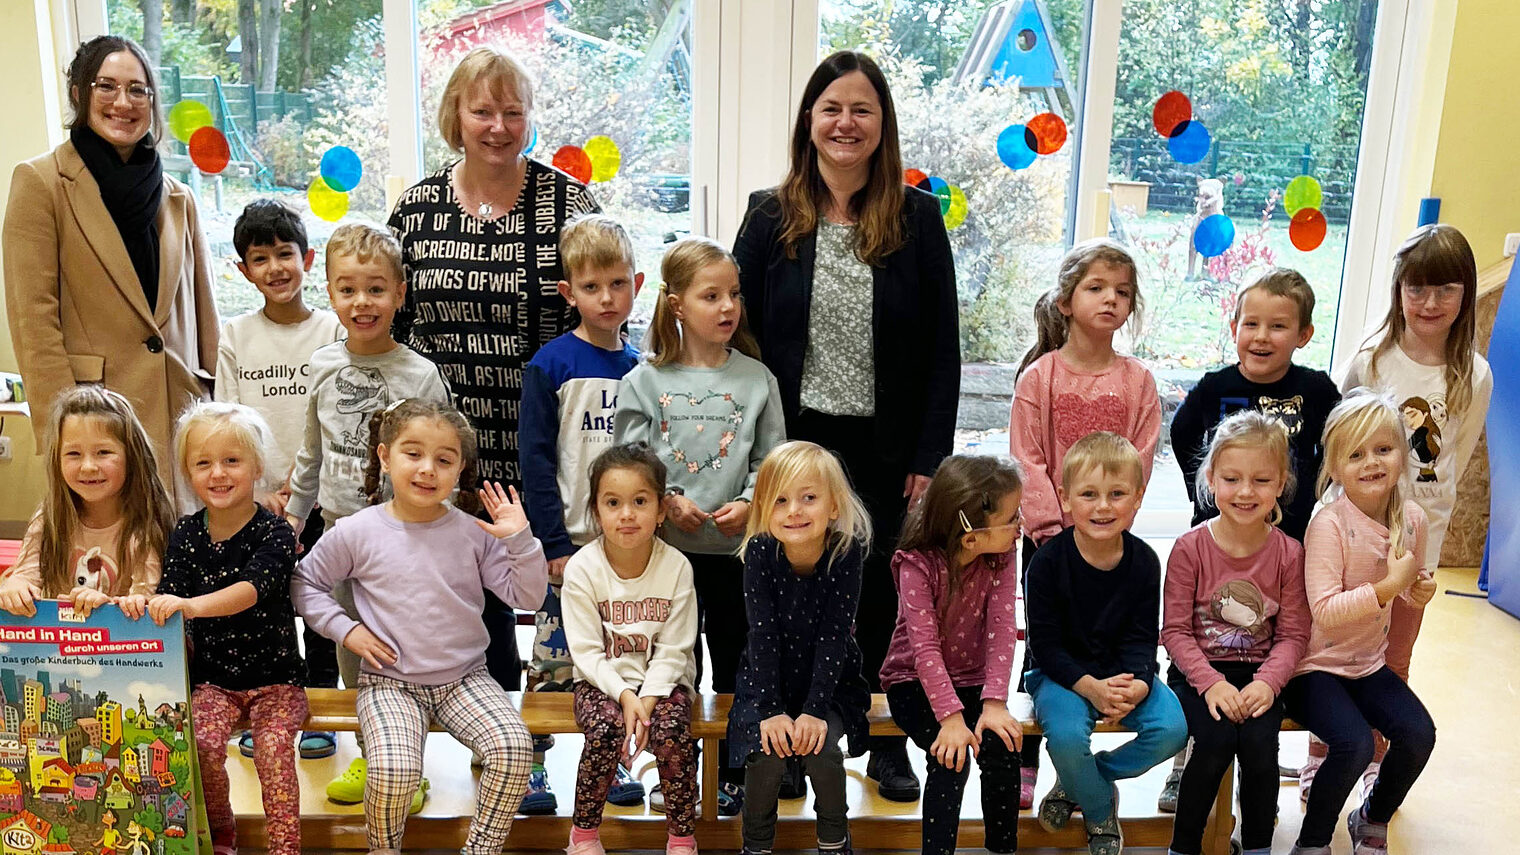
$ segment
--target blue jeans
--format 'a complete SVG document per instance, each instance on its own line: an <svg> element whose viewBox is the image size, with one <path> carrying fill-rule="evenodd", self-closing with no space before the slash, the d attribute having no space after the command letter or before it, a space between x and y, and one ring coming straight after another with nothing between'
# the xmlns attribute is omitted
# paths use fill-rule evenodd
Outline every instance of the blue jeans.
<svg viewBox="0 0 1520 855"><path fill-rule="evenodd" d="M1025 684L1034 701L1035 717L1044 733L1047 750L1067 794L1082 808L1086 821L1099 823L1114 813L1112 782L1135 777L1174 757L1185 746L1188 736L1187 722L1175 694L1159 679L1150 680L1150 693L1121 723L1137 733L1133 739L1113 751L1091 752L1091 735L1102 716L1085 698L1047 678L1036 668L1026 673Z"/></svg>

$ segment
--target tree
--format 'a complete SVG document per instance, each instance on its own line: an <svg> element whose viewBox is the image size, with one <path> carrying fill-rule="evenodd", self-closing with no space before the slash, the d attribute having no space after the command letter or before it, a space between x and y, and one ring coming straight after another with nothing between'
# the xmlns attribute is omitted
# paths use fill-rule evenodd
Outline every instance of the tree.
<svg viewBox="0 0 1520 855"><path fill-rule="evenodd" d="M163 21L164 17L163 0L138 0L142 15L143 27L141 45L151 64L160 65L163 52Z"/></svg>
<svg viewBox="0 0 1520 855"><path fill-rule="evenodd" d="M260 0L258 12L257 36L259 47L259 74L257 80L259 91L273 91L276 86L276 78L278 67L281 21L283 6L281 0Z"/></svg>
<svg viewBox="0 0 1520 855"><path fill-rule="evenodd" d="M165 820L161 813L151 806L137 812L133 817L133 821L139 825L152 831L155 836L162 834L165 826Z"/></svg>
<svg viewBox="0 0 1520 855"><path fill-rule="evenodd" d="M177 25L189 25L194 23L196 8L196 0L172 0L171 11L171 20Z"/></svg>
<svg viewBox="0 0 1520 855"><path fill-rule="evenodd" d="M240 82L247 84L255 83L257 78L259 51L259 44L257 36L258 14L257 6L258 0L237 0L237 15L238 31L241 48L239 64L240 68Z"/></svg>

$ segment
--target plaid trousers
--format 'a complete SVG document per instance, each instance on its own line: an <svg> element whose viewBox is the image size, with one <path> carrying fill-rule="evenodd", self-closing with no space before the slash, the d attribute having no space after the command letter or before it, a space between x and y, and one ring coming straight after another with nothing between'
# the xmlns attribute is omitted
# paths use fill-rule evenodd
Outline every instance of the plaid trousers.
<svg viewBox="0 0 1520 855"><path fill-rule="evenodd" d="M438 721L450 734L484 758L476 809L463 850L464 855L500 855L523 797L532 764L532 740L518 712L500 686L483 667L455 682L434 686L415 684L368 673L360 674L356 705L368 767L365 795L365 816L370 850L400 850L409 805L422 776L424 745L430 718Z"/></svg>

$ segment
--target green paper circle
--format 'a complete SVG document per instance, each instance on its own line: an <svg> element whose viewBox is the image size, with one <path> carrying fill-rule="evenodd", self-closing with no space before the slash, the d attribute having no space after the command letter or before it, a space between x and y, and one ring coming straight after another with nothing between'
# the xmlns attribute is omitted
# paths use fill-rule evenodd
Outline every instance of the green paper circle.
<svg viewBox="0 0 1520 855"><path fill-rule="evenodd" d="M1290 217L1305 208L1322 208L1323 195L1321 185L1314 177L1307 175L1300 175L1290 181L1286 188L1283 199L1284 210Z"/></svg>
<svg viewBox="0 0 1520 855"><path fill-rule="evenodd" d="M172 135L181 142L188 144L195 131L213 124L212 115L207 106L195 100L182 100L169 111L168 122Z"/></svg>

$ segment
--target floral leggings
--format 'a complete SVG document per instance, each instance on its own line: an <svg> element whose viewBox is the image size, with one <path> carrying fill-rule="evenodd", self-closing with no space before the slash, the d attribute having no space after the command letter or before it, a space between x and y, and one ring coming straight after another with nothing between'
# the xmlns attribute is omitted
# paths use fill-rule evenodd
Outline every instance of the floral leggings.
<svg viewBox="0 0 1520 855"><path fill-rule="evenodd" d="M269 855L298 855L301 849L298 781L295 766L295 741L309 709L303 688L283 683L244 691L233 691L202 683L192 690L192 715L207 813L214 844L231 847L236 845L235 819L230 802L230 786L225 764L228 740L245 712L252 726L255 753L253 759L260 782L267 825Z"/></svg>
<svg viewBox="0 0 1520 855"><path fill-rule="evenodd" d="M576 722L583 732L585 740L577 777L574 826L584 829L594 829L600 826L605 801L626 741L624 718L621 705L588 682L579 681L575 683L573 708ZM692 836L695 828L697 793L696 743L690 728L692 696L688 689L677 685L670 695L656 702L647 745L656 758L666 806L668 834L679 837Z"/></svg>

